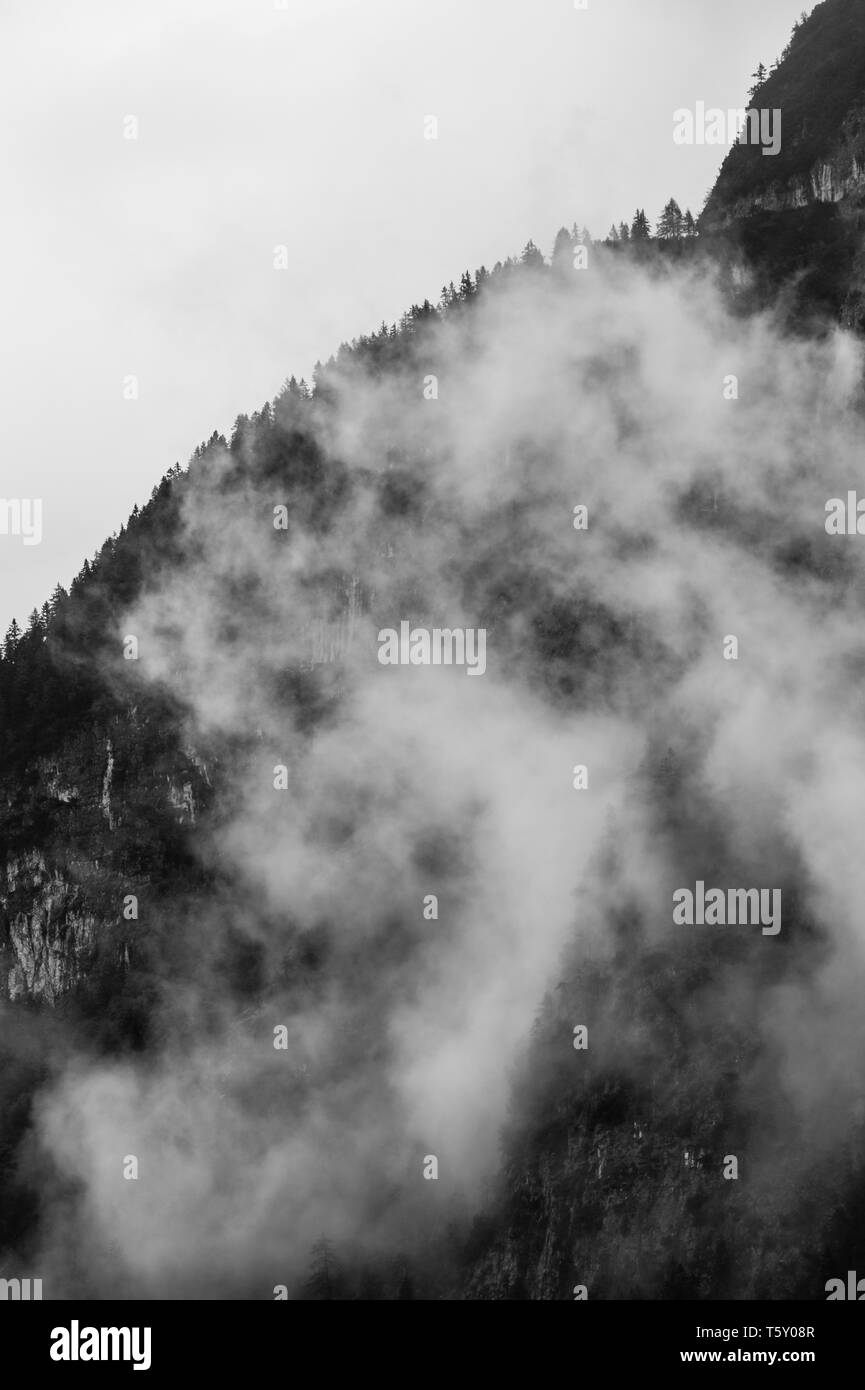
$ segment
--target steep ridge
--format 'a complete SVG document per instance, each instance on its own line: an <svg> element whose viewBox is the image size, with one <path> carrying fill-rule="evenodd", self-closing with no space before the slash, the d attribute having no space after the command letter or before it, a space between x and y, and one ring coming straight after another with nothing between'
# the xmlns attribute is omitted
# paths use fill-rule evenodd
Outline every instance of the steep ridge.
<svg viewBox="0 0 865 1390"><path fill-rule="evenodd" d="M779 153L766 156L759 144L742 138L729 152L705 206L701 221L709 229L757 211L794 210L813 202L835 203L849 199L858 208L865 185L865 14L856 0L823 0L796 27L785 55L751 96L751 106L782 111L782 138Z"/></svg>
<svg viewBox="0 0 865 1390"><path fill-rule="evenodd" d="M855 224L854 116L840 77L831 139L794 115L806 65L838 41L838 68L857 62L858 20L847 0L827 0L802 27L761 95L791 103L793 142L773 175L737 148L707 205L699 246L590 249L591 274L575 273L567 253L548 266L534 246L349 346L222 436L213 434L22 632L9 630L0 662L0 1076L0 1256L42 1270L54 1296L243 1297L561 1299L586 1286L593 1298L821 1298L825 1278L854 1266L865 1191L865 1089L859 1079L861 963L855 876L836 882L859 813L860 697L863 566L823 528L825 498L840 492L861 442L861 356L826 328L804 340L723 300L704 271L747 251L781 283L801 262L816 274L806 301L832 321L840 278L822 284L820 263ZM711 931L671 922L672 893L698 882L782 885L783 931ZM382 665L380 633L405 624L486 632L486 676ZM150 1184L116 1186L125 1151L139 1153ZM737 664L719 655L732 630L742 643Z"/></svg>
<svg viewBox="0 0 865 1390"><path fill-rule="evenodd" d="M780 112L782 136L778 154L765 154L760 144L743 137L729 150L698 222L707 244L720 247L724 242L742 247L751 263L766 273L775 288L793 277L809 281L809 298L831 307L845 325L860 330L863 325L865 201L865 13L857 0L823 0L796 27L784 55L750 97L751 108Z"/></svg>

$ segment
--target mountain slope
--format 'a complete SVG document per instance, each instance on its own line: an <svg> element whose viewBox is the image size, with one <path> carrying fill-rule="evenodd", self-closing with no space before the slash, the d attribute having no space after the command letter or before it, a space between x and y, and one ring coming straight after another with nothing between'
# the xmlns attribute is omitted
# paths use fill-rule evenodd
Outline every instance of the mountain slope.
<svg viewBox="0 0 865 1390"><path fill-rule="evenodd" d="M775 156L764 155L761 145L743 139L730 149L698 222L706 244L724 257L728 246L739 246L749 264L768 282L772 293L795 282L794 317L817 306L860 332L865 318L865 260L863 241L865 197L865 14L857 0L824 0L798 24L782 59L750 99L754 109L781 112L782 147Z"/></svg>
<svg viewBox="0 0 865 1390"><path fill-rule="evenodd" d="M853 1266L864 1189L859 836L865 743L860 697L862 566L856 546L825 532L825 499L845 493L861 452L861 350L844 335L786 336L771 317L731 309L705 272L712 250L591 247L588 272L526 252L335 355L309 388L297 383L164 477L148 505L21 634L7 633L0 670L3 751L0 1052L6 1122L0 1154L0 1252L9 1272L38 1267L49 1297L293 1297L569 1299L579 1284L594 1298L822 1298L825 1280ZM782 894L780 930L677 922L673 894L699 882ZM382 633L403 627L485 632L485 671L381 662Z"/></svg>

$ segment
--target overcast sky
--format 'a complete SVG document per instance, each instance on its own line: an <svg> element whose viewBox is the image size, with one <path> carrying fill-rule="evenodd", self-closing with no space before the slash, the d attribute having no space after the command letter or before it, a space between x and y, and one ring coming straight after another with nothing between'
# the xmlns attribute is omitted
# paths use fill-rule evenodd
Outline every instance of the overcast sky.
<svg viewBox="0 0 865 1390"><path fill-rule="evenodd" d="M530 237L548 254L557 228L576 220L598 236L643 205L653 222L669 195L698 214L725 150L674 145L672 113L677 107L744 105L752 70L780 55L803 0L593 0L580 12L571 0L281 0L85 0L4 0L0 20L0 155L4 194L2 277L2 498L42 498L44 535L39 546L0 534L0 626L26 615L76 572L176 460L184 464L196 443L272 397L288 374L307 375L343 341L395 318L462 272L518 252ZM138 377L139 399L124 400L124 377ZM273 269L276 245L288 247L288 270ZM425 116L438 120L438 140L424 139ZM128 116L138 122L138 139L123 138Z"/></svg>

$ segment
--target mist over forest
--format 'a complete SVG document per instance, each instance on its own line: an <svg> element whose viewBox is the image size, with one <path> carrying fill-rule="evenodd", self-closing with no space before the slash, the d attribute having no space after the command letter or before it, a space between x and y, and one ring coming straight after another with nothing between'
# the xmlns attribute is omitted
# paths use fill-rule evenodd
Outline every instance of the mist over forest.
<svg viewBox="0 0 865 1390"><path fill-rule="evenodd" d="M600 239L575 223L487 269L481 266L332 356L163 474L147 503L23 624L11 623L0 653L0 1120L0 1275L41 1278L49 1299L529 1300L824 1299L827 1279L855 1268L865 1204L865 1118L861 824L865 811L865 561L856 543L856 488L865 430L858 266L861 192L787 208L779 187L804 176L790 153L766 195L764 160L736 144L700 218L670 198L653 223L641 208ZM845 0L824 0L751 96L783 111L791 143L801 69L826 49L843 68L838 36L859 23ZM459 660L381 659L386 632L483 634L483 669ZM752 889L777 915L730 920Z"/></svg>

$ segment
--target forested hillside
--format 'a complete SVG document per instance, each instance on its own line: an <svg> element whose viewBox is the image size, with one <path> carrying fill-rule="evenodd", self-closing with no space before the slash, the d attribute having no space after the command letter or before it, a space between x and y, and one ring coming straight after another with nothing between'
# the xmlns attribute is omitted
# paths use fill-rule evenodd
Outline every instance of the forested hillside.
<svg viewBox="0 0 865 1390"><path fill-rule="evenodd" d="M857 840L865 749L860 692L863 566L854 542L826 532L826 502L854 486L863 440L863 348L838 326L855 292L855 250L832 210L819 206L700 225L670 197L653 224L641 208L600 241L575 224L552 243L471 273L336 354L166 472L147 503L22 627L11 625L0 653L0 1078L0 1263L45 1279L45 1298L550 1299L823 1299L825 1280L856 1266L865 1182L861 921ZM405 625L485 633L484 672L381 663L381 633ZM781 893L779 929L675 921L674 893L694 884ZM830 50L824 18L856 26L847 0L827 0L800 28L764 92L794 102L801 68ZM735 149L709 206L763 186ZM859 77L853 39L836 55L838 114ZM807 123L784 157L805 169L824 133ZM799 219L773 241L769 215Z"/></svg>

